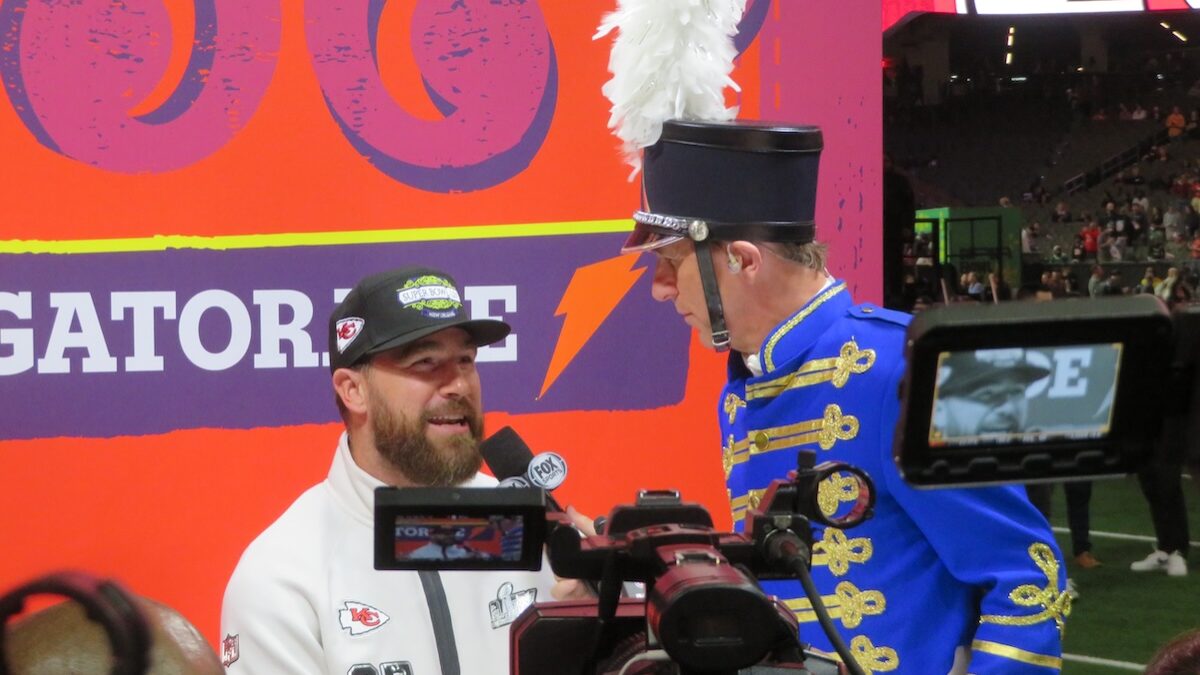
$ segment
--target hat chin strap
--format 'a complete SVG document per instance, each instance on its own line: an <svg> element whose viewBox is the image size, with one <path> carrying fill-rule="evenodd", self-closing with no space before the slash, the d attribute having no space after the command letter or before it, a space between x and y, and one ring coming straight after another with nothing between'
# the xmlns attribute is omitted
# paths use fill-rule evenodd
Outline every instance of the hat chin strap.
<svg viewBox="0 0 1200 675"><path fill-rule="evenodd" d="M710 324L712 346L718 353L730 350L730 339L729 332L725 324L724 314L713 262L712 253L704 241L693 240L701 282L705 297Z"/></svg>

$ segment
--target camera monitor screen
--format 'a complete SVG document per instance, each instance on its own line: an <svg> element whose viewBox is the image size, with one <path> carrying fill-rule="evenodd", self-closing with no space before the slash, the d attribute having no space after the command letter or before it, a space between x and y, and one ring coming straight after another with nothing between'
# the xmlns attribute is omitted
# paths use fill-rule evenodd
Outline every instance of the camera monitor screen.
<svg viewBox="0 0 1200 675"><path fill-rule="evenodd" d="M378 488L375 494L375 569L430 570L541 569L545 531L545 494L539 488Z"/></svg>
<svg viewBox="0 0 1200 675"><path fill-rule="evenodd" d="M512 562L521 560L524 536L524 516L519 513L509 516L502 515L474 516L450 515L399 515L395 517L395 559L400 560L499 560Z"/></svg>
<svg viewBox="0 0 1200 675"><path fill-rule="evenodd" d="M1174 334L1172 319L1161 301L1148 295L1044 302L1010 302L992 306L967 303L927 310L914 317L906 334L906 368L900 392L900 411L893 453L904 480L919 486L971 485L1117 476L1133 471L1148 453L1163 421L1165 407L1155 396L1170 379Z"/></svg>
<svg viewBox="0 0 1200 675"><path fill-rule="evenodd" d="M1024 444L1063 440L1095 440L1108 438L1111 430L1123 345L1118 343L1037 347L1013 347L941 352L938 357L937 374L928 439L930 448L956 448L981 445Z"/></svg>

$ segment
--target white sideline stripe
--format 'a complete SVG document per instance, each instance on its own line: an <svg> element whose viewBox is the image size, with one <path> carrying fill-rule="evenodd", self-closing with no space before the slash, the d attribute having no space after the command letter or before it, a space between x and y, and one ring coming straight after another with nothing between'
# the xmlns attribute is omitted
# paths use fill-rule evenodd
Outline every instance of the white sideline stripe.
<svg viewBox="0 0 1200 675"><path fill-rule="evenodd" d="M1064 653L1062 657L1064 661L1083 663L1104 666L1116 669L1143 672L1146 666L1128 662L1081 655L1069 654Z"/></svg>
<svg viewBox="0 0 1200 675"><path fill-rule="evenodd" d="M1090 530L1089 535L1097 537L1124 540L1148 542L1152 544L1156 543L1156 538L1152 536L1138 535L1094 530ZM1069 534L1069 529L1064 527L1051 527L1055 533L1065 534ZM1195 541L1191 541L1190 546L1200 546L1200 542Z"/></svg>

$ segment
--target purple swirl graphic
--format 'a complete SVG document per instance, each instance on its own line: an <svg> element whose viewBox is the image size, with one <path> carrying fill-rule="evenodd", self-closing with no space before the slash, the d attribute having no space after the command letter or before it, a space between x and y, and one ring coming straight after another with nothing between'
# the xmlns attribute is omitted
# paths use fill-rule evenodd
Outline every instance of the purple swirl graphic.
<svg viewBox="0 0 1200 675"><path fill-rule="evenodd" d="M738 31L734 39L735 48L739 54L746 50L757 36L763 25L771 0L748 0L743 16L738 25Z"/></svg>
<svg viewBox="0 0 1200 675"><path fill-rule="evenodd" d="M252 117L273 74L280 43L280 3L261 0L194 0L195 29L186 71L171 95L154 111L135 117L127 112L155 89L170 59L171 18L160 0L6 0L0 7L0 79L20 119L42 145L75 160L107 170L127 173L168 171L188 166L223 147Z"/></svg>
<svg viewBox="0 0 1200 675"><path fill-rule="evenodd" d="M488 188L506 181L526 168L544 141L555 109L558 73L554 49L538 4L533 0L418 0L411 22L411 49L428 95L444 119L429 121L412 116L391 98L381 79L377 63L378 23L386 1L306 0L308 45L328 108L349 142L379 170L406 185L433 192L467 191Z"/></svg>

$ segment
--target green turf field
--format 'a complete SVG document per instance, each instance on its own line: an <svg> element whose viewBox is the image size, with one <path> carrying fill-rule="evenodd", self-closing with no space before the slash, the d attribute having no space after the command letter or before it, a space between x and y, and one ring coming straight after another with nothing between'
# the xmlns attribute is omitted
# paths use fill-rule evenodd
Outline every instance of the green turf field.
<svg viewBox="0 0 1200 675"><path fill-rule="evenodd" d="M1052 525L1063 530L1058 533L1059 544L1068 560L1068 573L1075 581L1082 596L1075 603L1067 623L1064 648L1064 673L1068 675L1107 675L1141 670L1127 664L1144 665L1159 646L1176 634L1192 628L1200 628L1200 545L1200 492L1193 481L1185 480L1184 491L1193 546L1189 562L1189 575L1181 578L1168 577L1162 572L1135 573L1129 570L1129 562L1141 559L1152 550L1152 542L1105 536L1104 532L1152 538L1153 530L1148 509L1134 478L1100 481L1095 484L1091 504L1093 553L1104 565L1091 570L1080 570L1071 560L1070 536L1065 532L1066 501L1060 488L1054 492ZM1122 663L1108 665L1079 660L1074 657L1103 659Z"/></svg>

